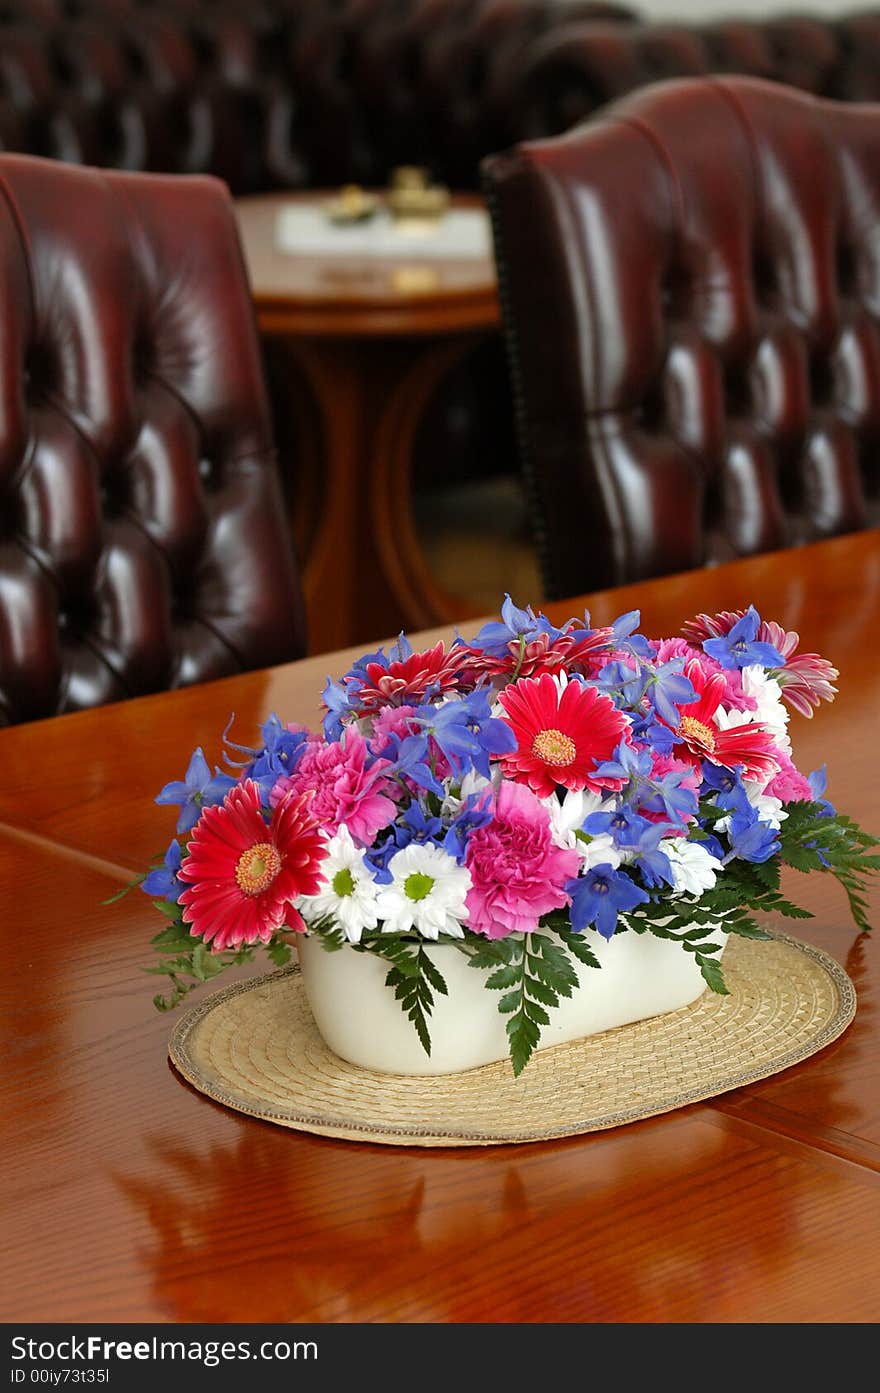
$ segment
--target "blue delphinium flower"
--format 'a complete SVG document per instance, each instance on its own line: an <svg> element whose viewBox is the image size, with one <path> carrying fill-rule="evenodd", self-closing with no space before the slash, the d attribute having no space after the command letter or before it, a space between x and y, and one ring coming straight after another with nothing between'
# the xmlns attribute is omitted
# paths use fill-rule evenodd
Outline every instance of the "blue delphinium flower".
<svg viewBox="0 0 880 1393"><path fill-rule="evenodd" d="M512 752L516 747L516 736L508 723L492 716L487 691L478 689L467 696L436 706L420 706L413 716L431 736L456 773L461 775L473 769L488 779L490 773L489 756Z"/></svg>
<svg viewBox="0 0 880 1393"><path fill-rule="evenodd" d="M653 674L648 684L647 695L655 711L663 722L677 730L680 722L681 715L679 707L693 703L697 698L696 690L690 680L683 674L684 658L676 658L660 666Z"/></svg>
<svg viewBox="0 0 880 1393"><path fill-rule="evenodd" d="M653 651L649 642L645 636L635 632L641 620L640 610L632 610L620 616L612 622L612 642L614 647L620 650L629 652L634 656L645 658L653 657Z"/></svg>
<svg viewBox="0 0 880 1393"><path fill-rule="evenodd" d="M382 753L382 758L390 760L393 767L386 773L409 779L419 787L434 793L441 800L445 795L445 789L436 776L430 764L429 736L423 731L417 731L404 737L394 733L390 735L389 744Z"/></svg>
<svg viewBox="0 0 880 1393"><path fill-rule="evenodd" d="M621 741L618 745L611 760L601 762L594 771L594 777L629 780L649 777L653 766L652 754L648 749L640 751L634 746Z"/></svg>
<svg viewBox="0 0 880 1393"><path fill-rule="evenodd" d="M571 921L574 932L582 932L592 923L603 937L610 939L615 932L618 914L632 909L637 905L648 901L649 897L630 877L605 863L592 868L584 875L568 881L565 886L566 893L571 897Z"/></svg>
<svg viewBox="0 0 880 1393"><path fill-rule="evenodd" d="M616 658L603 666L594 684L599 690L610 697L619 709L634 711L641 710L649 675L645 669Z"/></svg>
<svg viewBox="0 0 880 1393"><path fill-rule="evenodd" d="M624 803L617 808L609 811L599 811L589 814L583 824L583 830L591 836L609 834L618 848L630 848L637 845L642 833L657 826L635 811L631 806Z"/></svg>
<svg viewBox="0 0 880 1393"><path fill-rule="evenodd" d="M729 769L704 760L702 767L703 778L701 792L705 798L714 793L716 806L722 809L747 814L751 811L751 805L741 779L742 765Z"/></svg>
<svg viewBox="0 0 880 1393"><path fill-rule="evenodd" d="M399 851L413 843L442 842L443 824L439 817L426 812L415 799L407 809L399 823L391 825L387 838L364 853L364 860L371 868L378 883L390 884L393 878L388 866L390 859Z"/></svg>
<svg viewBox="0 0 880 1393"><path fill-rule="evenodd" d="M163 866L153 868L141 883L141 889L155 899L164 899L176 903L185 886L178 878L182 856L180 844L174 839L170 844L165 854Z"/></svg>
<svg viewBox="0 0 880 1393"><path fill-rule="evenodd" d="M674 826L681 826L687 817L693 816L697 809L697 800L692 790L681 785L688 774L688 769L672 770L660 778L652 777L653 763L652 750L640 749L621 741L612 759L601 763L596 770L597 776L627 780L627 785L623 796L628 803L647 812L662 813Z"/></svg>
<svg viewBox="0 0 880 1393"><path fill-rule="evenodd" d="M669 726L656 719L653 707L645 712L632 714L631 718L632 722L631 731L633 738L650 746L651 750L658 755L667 755L671 753L676 742L676 735Z"/></svg>
<svg viewBox="0 0 880 1393"><path fill-rule="evenodd" d="M724 865L736 857L754 863L766 862L780 850L780 841L776 830L767 823L760 820L755 810L751 807L748 812L734 812L729 820L727 833L731 849L723 859Z"/></svg>
<svg viewBox="0 0 880 1393"><path fill-rule="evenodd" d="M531 641L544 631L539 619L530 606L523 610L514 604L510 595L506 594L502 607L500 621L491 621L483 626L476 636L470 640L470 647L481 651L488 655L499 657L507 653L509 644L520 640Z"/></svg>
<svg viewBox="0 0 880 1393"><path fill-rule="evenodd" d="M783 667L786 659L773 645L756 639L760 623L760 616L752 605L725 636L703 640L703 650L725 669L739 669L752 665L775 668Z"/></svg>
<svg viewBox="0 0 880 1393"><path fill-rule="evenodd" d="M308 739L307 731L289 731L274 713L261 727L261 734L264 742L263 749L244 771L244 776L259 785L264 805L268 806L270 794L279 777L290 774L297 766Z"/></svg>
<svg viewBox="0 0 880 1393"><path fill-rule="evenodd" d="M682 827L688 819L696 814L698 807L698 799L692 788L685 786L683 781L688 777L689 770L684 768L671 770L660 777L655 777L645 780L639 792L639 806L645 812L662 813L668 821L676 827Z"/></svg>
<svg viewBox="0 0 880 1393"><path fill-rule="evenodd" d="M631 851L632 860L631 864L639 870L645 883L652 888L664 884L674 886L674 877L669 857L659 849L659 844L663 838L676 829L661 823L654 823L646 820L646 826L641 832Z"/></svg>
<svg viewBox="0 0 880 1393"><path fill-rule="evenodd" d="M493 815L489 804L489 800L485 793L473 794L466 801L462 809L450 824L441 843L444 850L461 865L465 861L470 835L474 830L491 822Z"/></svg>
<svg viewBox="0 0 880 1393"><path fill-rule="evenodd" d="M179 804L181 808L176 829L179 834L188 832L198 820L204 807L220 803L237 781L216 768L213 777L200 746L193 753L183 781L172 781L165 785L155 800L159 804Z"/></svg>
<svg viewBox="0 0 880 1393"><path fill-rule="evenodd" d="M327 681L322 693L322 699L327 710L323 720L323 728L325 739L330 742L339 740L345 718L352 714L353 706L350 695L346 687L328 676Z"/></svg>
<svg viewBox="0 0 880 1393"><path fill-rule="evenodd" d="M835 816L836 810L833 804L824 797L827 785L827 767L824 763L821 767L809 773L807 777L813 800L820 805L822 810L819 816L831 817Z"/></svg>

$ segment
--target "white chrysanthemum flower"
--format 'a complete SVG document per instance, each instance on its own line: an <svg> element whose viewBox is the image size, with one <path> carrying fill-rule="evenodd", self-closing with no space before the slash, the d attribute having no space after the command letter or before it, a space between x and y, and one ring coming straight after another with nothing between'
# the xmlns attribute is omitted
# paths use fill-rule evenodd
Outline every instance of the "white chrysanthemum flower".
<svg viewBox="0 0 880 1393"><path fill-rule="evenodd" d="M347 939L353 943L359 943L364 930L376 929L378 922L377 900L379 888L370 869L364 860L364 851L356 846L346 825L341 823L335 834L328 840L326 856L321 865L321 871L325 878L325 885L317 894L300 897L299 908L307 924L331 914Z"/></svg>
<svg viewBox="0 0 880 1393"><path fill-rule="evenodd" d="M749 780L744 780L743 786L750 804L756 809L760 820L778 831L782 822L787 819L789 815L784 809L782 801L774 796L763 793L760 784Z"/></svg>
<svg viewBox="0 0 880 1393"><path fill-rule="evenodd" d="M549 813L551 827L551 835L555 845L565 849L576 849L581 858L583 871L601 864L609 864L615 869L621 864L621 857L610 834L604 833L592 837L587 841L575 835L581 829L584 821L593 812L605 810L614 806L614 800L604 800L597 792L584 790L567 790L562 801L554 794L540 800Z"/></svg>
<svg viewBox="0 0 880 1393"><path fill-rule="evenodd" d="M751 723L759 723L769 731L778 747L791 758L792 748L787 728L790 714L782 699L780 684L761 667L753 665L743 669L741 675L744 694L756 701L755 711L744 711L719 707L715 717L717 725L723 729Z"/></svg>
<svg viewBox="0 0 880 1393"><path fill-rule="evenodd" d="M380 887L377 906L384 932L405 933L414 929L426 938L436 941L441 933L456 937L463 937L462 921L467 919L466 897L471 885L470 872L440 847L430 843L421 844L413 842L395 854L387 865L393 878L390 884Z"/></svg>
<svg viewBox="0 0 880 1393"><path fill-rule="evenodd" d="M722 869L721 863L698 842L691 841L685 838L675 837L661 840L659 849L668 856L672 872L674 893L691 895L698 897L715 886L716 875Z"/></svg>

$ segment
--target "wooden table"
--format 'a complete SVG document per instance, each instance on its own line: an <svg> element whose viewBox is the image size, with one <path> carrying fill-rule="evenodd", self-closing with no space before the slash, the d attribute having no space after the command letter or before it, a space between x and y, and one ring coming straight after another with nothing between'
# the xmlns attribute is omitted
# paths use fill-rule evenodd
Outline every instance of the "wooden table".
<svg viewBox="0 0 880 1393"><path fill-rule="evenodd" d="M303 564L311 652L323 652L382 633L460 617L460 609L433 580L420 547L411 509L412 445L423 413L444 376L500 322L492 257L426 259L401 251L387 258L291 253L278 248L277 221L283 208L316 204L325 194L265 194L237 200L236 211L261 334L282 344L293 373L283 407L292 420L293 457L289 463L295 492L293 526ZM482 207L477 197L456 196L453 209Z"/></svg>
<svg viewBox="0 0 880 1393"><path fill-rule="evenodd" d="M434 1151L342 1142L286 1131L225 1110L183 1084L166 1060L171 1020L153 1012L145 966L156 913L138 892L108 908L99 903L168 843L173 819L150 798L166 779L180 775L196 743L212 753L231 710L244 736L273 708L289 719L314 720L325 673L345 668L344 654L0 732L0 882L4 886L4 1053L3 1319L91 1321L868 1322L880 1315L880 941L855 934L836 883L814 876L800 880L797 894L817 915L796 931L844 963L860 994L857 1020L835 1044L799 1066L738 1092L608 1133L520 1147ZM594 623L639 605L646 633L674 632L692 612L755 603L840 666L840 697L810 721L792 717L796 756L806 770L827 759L830 796L868 829L880 833L880 641L880 533L871 533L592 597ZM547 606L554 618L583 606ZM880 921L880 893L873 889L872 912Z"/></svg>

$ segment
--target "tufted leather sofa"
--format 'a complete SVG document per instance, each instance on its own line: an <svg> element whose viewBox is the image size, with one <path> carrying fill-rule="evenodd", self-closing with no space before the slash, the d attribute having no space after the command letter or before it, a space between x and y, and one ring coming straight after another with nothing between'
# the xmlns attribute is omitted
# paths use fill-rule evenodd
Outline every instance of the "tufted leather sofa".
<svg viewBox="0 0 880 1393"><path fill-rule="evenodd" d="M625 19L626 8L597 0L5 0L0 7L0 148L106 167L183 173L210 172L226 180L234 194L344 182L384 183L395 163L425 162L455 185L474 185L479 157L493 147L511 81L530 45L560 23L591 17Z"/></svg>
<svg viewBox="0 0 880 1393"><path fill-rule="evenodd" d="M302 611L296 572L281 512L272 436L248 291L228 196L219 181L108 173L6 154L0 164L0 725L39 717L291 659L303 653Z"/></svg>
<svg viewBox="0 0 880 1393"><path fill-rule="evenodd" d="M836 104L753 78L709 79L661 83L631 95L567 136L523 145L484 164L496 235L505 319L512 354L523 450L535 502L547 595L556 597L852 530L880 522L880 106Z"/></svg>
<svg viewBox="0 0 880 1393"><path fill-rule="evenodd" d="M764 78L832 99L855 101L880 100L880 11L861 12L839 16L809 16L807 3L804 14L698 23L637 24L561 24L537 38L517 66L506 94L507 125L499 148L517 141L562 133L610 102L635 89L665 79L713 74L739 74Z"/></svg>

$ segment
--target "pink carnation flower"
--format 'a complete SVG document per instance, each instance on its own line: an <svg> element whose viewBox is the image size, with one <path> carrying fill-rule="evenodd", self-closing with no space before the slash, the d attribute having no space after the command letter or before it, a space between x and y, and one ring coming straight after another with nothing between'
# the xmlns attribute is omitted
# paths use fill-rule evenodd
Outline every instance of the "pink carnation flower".
<svg viewBox="0 0 880 1393"><path fill-rule="evenodd" d="M420 725L411 719L417 709L409 704L399 707L382 707L373 718L373 733L369 743L371 752L376 755L381 755L392 745L392 736L404 739L420 730ZM453 771L447 759L432 738L429 743L435 776L440 780L450 777ZM419 792L419 786L409 779L405 779L406 787L414 794Z"/></svg>
<svg viewBox="0 0 880 1393"><path fill-rule="evenodd" d="M798 771L791 759L784 751L779 751L777 756L780 766L780 770L765 788L764 792L781 800L783 804L795 801L812 801L813 795L808 779Z"/></svg>
<svg viewBox="0 0 880 1393"><path fill-rule="evenodd" d="M415 732L419 727L410 719L418 709L410 704L397 707L390 706L382 707L373 718L373 731L370 743L371 751L377 755L382 754L392 742L393 737L405 738Z"/></svg>
<svg viewBox="0 0 880 1393"><path fill-rule="evenodd" d="M563 886L578 873L579 857L577 850L560 848L553 843L549 814L532 791L524 785L505 782L500 785L492 822L470 833L466 863L473 882L466 901L469 914L468 927L490 938L501 938L515 931L532 932L542 915L569 902Z"/></svg>
<svg viewBox="0 0 880 1393"><path fill-rule="evenodd" d="M377 758L367 768L368 748L365 737L350 727L344 734L342 741L326 744L319 739L308 742L293 773L279 778L272 789L270 800L273 809L290 795L313 794L309 810L323 830L332 833L344 822L354 839L364 845L371 845L378 832L393 822L397 809L390 793L394 786L382 775L391 766L388 760Z"/></svg>

